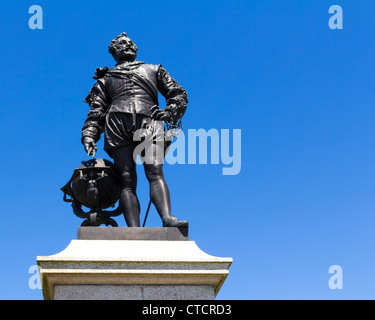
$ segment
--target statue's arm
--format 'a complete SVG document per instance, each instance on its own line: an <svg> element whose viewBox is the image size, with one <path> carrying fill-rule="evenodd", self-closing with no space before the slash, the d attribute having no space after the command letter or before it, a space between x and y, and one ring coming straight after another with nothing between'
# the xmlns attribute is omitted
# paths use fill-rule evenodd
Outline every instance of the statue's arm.
<svg viewBox="0 0 375 320"><path fill-rule="evenodd" d="M108 108L110 104L110 100L107 91L105 87L105 83L103 79L99 79L95 85L93 86L88 95L84 101L89 104L91 110L88 112L86 120L82 128L82 143L85 137L92 138L96 142L100 139L100 135L104 132L105 122L105 118Z"/></svg>
<svg viewBox="0 0 375 320"><path fill-rule="evenodd" d="M170 113L172 122L176 123L185 113L187 107L188 99L186 90L181 86L179 85L177 81L172 78L169 74L167 70L160 66L158 73L158 88L160 92L166 99L166 103L167 105L164 111Z"/></svg>

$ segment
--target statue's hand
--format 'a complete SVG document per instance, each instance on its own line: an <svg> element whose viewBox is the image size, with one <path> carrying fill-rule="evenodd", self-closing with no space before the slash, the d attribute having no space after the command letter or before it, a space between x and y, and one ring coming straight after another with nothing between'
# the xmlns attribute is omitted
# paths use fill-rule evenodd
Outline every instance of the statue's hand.
<svg viewBox="0 0 375 320"><path fill-rule="evenodd" d="M186 103L184 106L182 102L181 104L171 103L170 105L169 103L165 109L165 111L169 113L170 117L170 119L168 122L174 125L175 125L178 123L179 119L181 119L184 114L184 110L186 109Z"/></svg>
<svg viewBox="0 0 375 320"><path fill-rule="evenodd" d="M93 159L94 158L97 151L97 147L94 139L90 137L84 137L83 141L82 141L86 152L88 157L89 156L92 155Z"/></svg>
<svg viewBox="0 0 375 320"><path fill-rule="evenodd" d="M161 109L156 105L151 108L150 109L151 113L152 111L151 117L152 119L166 121L166 122L170 121L171 117L170 113L168 111L164 111Z"/></svg>

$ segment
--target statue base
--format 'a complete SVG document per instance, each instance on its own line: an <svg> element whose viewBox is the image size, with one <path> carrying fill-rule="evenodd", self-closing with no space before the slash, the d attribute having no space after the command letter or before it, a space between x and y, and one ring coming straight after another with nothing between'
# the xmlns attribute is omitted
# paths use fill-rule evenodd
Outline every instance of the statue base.
<svg viewBox="0 0 375 320"><path fill-rule="evenodd" d="M188 228L178 228L174 227L158 228L149 228L119 227L115 228L93 227L78 227L77 238L79 240L144 240L167 241L189 241Z"/></svg>
<svg viewBox="0 0 375 320"><path fill-rule="evenodd" d="M178 228L110 228L89 227L78 229L78 240L72 240L66 249L55 255L37 258L44 299L49 300L214 300L229 273L229 268L232 262L232 258L220 258L209 255L200 250L194 241L188 241L187 230L182 230Z"/></svg>

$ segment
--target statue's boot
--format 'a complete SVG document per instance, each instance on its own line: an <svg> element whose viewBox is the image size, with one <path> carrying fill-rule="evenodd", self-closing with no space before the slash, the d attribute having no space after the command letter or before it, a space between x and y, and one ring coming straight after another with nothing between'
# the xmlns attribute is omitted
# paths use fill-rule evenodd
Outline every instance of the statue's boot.
<svg viewBox="0 0 375 320"><path fill-rule="evenodd" d="M163 227L188 227L189 225L188 221L181 221L177 219L174 215L171 216L164 219L163 220Z"/></svg>

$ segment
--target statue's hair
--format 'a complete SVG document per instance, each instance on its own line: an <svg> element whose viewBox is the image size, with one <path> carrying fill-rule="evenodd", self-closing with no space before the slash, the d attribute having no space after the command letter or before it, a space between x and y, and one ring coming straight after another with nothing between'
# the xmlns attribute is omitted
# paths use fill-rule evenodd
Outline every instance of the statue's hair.
<svg viewBox="0 0 375 320"><path fill-rule="evenodd" d="M111 42L108 48L110 54L111 52L112 56L115 52L115 44L118 39L122 37L128 37L126 33L124 32L123 32L114 39Z"/></svg>

